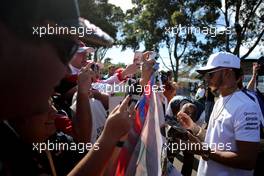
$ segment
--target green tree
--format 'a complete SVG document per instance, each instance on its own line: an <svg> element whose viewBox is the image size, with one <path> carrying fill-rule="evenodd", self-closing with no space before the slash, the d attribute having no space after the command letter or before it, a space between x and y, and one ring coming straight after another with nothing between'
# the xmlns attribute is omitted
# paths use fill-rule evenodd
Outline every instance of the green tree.
<svg viewBox="0 0 264 176"><path fill-rule="evenodd" d="M227 0L223 4L225 8L222 7L221 0L184 0L135 0L136 7L126 12L125 22L123 30L123 37L121 43L124 49L128 47L138 50L140 42L145 45L146 50L153 49L157 51L162 47L167 47L169 56L171 69L173 70L175 79L177 81L179 66L182 62L190 66L204 62L213 51L218 50L223 50L231 52L243 58L247 57L257 45L263 43L263 4L261 0L239 0L235 1ZM239 50L243 45L247 45L250 49L244 56L240 56ZM195 30L190 32L183 31L179 31L179 26L186 29ZM214 28L220 26L227 30ZM254 41L252 45L252 40Z"/></svg>
<svg viewBox="0 0 264 176"><path fill-rule="evenodd" d="M137 6L126 14L126 23L124 26L124 38L122 42L123 48L130 47L134 49L138 48L140 42L144 42L146 50L150 50L153 49L158 52L161 47L166 47L168 51L170 62L170 66L174 74L174 77L177 82L180 60L187 56L189 52L193 49L197 41L197 36L187 32L183 32L177 29L191 26L196 27L200 25L198 22L198 16L206 16L211 15L211 21L206 20L207 23L214 24L219 15L218 11L212 8L213 4L205 5L193 0L186 1L156 0L143 0L135 2ZM220 5L219 1L215 1L215 5ZM204 7L203 14L199 13Z"/></svg>
<svg viewBox="0 0 264 176"><path fill-rule="evenodd" d="M264 45L264 4L263 0L239 0L233 1L229 0L225 0L223 6L226 8L219 9L224 17L224 27L233 29L231 34L218 34L216 38L211 38L206 46L210 45L212 47L231 52L238 56L242 59L244 59L249 56L250 53L254 50L257 45ZM239 52L242 46L248 48L248 51L243 55Z"/></svg>
<svg viewBox="0 0 264 176"><path fill-rule="evenodd" d="M108 0L96 0L98 1L92 0L79 0L80 12L81 16L87 19L91 22L99 27L104 31L110 35L111 37L116 38L116 33L117 35L119 25L123 22L124 14L121 8L114 5L108 3Z"/></svg>
<svg viewBox="0 0 264 176"><path fill-rule="evenodd" d="M125 16L121 8L114 5L108 3L108 0L79 0L80 12L81 16L87 19L92 23L99 27L113 38L116 40L117 34L120 26L123 22L124 16ZM94 46L98 48L95 52L94 59L96 61L102 61L106 53L108 48L104 47L99 49L100 46Z"/></svg>

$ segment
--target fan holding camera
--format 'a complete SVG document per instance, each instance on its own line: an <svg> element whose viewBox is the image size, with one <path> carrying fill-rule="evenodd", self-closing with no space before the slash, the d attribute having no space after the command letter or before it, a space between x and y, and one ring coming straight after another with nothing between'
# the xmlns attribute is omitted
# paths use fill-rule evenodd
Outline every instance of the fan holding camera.
<svg viewBox="0 0 264 176"><path fill-rule="evenodd" d="M167 156L168 160L172 163L174 162L174 157L178 156L180 151L184 152L183 153L183 165L181 171L182 175L191 175L194 162L194 155L187 151L182 150L181 147L176 150L173 149L172 146L178 146L185 142L189 140L191 130L194 130L187 125L183 124L181 119L176 117L179 114L185 114L189 117L193 125L189 125L192 126L199 121L204 121L204 112L204 106L196 100L192 100L186 97L178 95L171 99L168 105L166 112L165 120L166 122L164 126L166 128L161 128L162 135L168 139L168 144L172 149L167 150ZM203 124L198 124L201 125Z"/></svg>
<svg viewBox="0 0 264 176"><path fill-rule="evenodd" d="M247 86L247 89L251 90L255 90L258 86L258 76L263 76L264 74L264 56L263 56L259 58L258 61L259 62L254 62L253 65L252 70L253 68L252 75L252 76Z"/></svg>

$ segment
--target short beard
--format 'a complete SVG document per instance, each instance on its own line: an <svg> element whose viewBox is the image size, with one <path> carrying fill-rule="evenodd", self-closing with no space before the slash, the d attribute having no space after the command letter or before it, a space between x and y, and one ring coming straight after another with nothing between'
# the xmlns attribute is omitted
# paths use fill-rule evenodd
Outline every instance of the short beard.
<svg viewBox="0 0 264 176"><path fill-rule="evenodd" d="M219 97L220 93L219 91L220 87L223 83L223 78L224 80L223 75L223 73L221 73L220 80L219 80L217 85L213 87L216 89L212 89L211 87L211 92L215 97Z"/></svg>
<svg viewBox="0 0 264 176"><path fill-rule="evenodd" d="M214 96L215 97L219 97L220 94L219 89L213 89L215 90L211 90L211 92Z"/></svg>

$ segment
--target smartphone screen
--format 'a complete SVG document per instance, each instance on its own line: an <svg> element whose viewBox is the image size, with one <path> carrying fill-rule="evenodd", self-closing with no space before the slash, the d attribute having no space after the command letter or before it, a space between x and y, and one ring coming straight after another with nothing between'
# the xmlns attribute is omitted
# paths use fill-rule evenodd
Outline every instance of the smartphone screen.
<svg viewBox="0 0 264 176"><path fill-rule="evenodd" d="M156 61L157 53L153 51L151 51L151 53L149 55L149 59L155 59Z"/></svg>
<svg viewBox="0 0 264 176"><path fill-rule="evenodd" d="M143 54L143 53L139 51L135 51L134 56L134 58L133 63L140 64L142 62Z"/></svg>

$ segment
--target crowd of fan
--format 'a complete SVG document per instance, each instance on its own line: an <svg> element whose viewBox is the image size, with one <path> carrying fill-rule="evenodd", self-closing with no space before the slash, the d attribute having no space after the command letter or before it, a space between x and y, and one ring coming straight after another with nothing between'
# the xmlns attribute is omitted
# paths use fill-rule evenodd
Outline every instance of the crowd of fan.
<svg viewBox="0 0 264 176"><path fill-rule="evenodd" d="M80 39L70 35L49 36L41 39L30 36L30 25L52 22L66 24L70 21L78 23L79 16L76 3L71 4L66 11L72 13L70 17L62 12L57 16L50 11L37 9L38 3L45 4L53 10L61 6L50 0L45 2L33 1L24 4L16 0L4 3L0 8L0 56L1 62L0 71L2 86L0 93L2 98L0 115L1 119L0 126L0 134L2 141L0 148L0 175L39 175L43 174L54 175L110 175L113 171L115 161L125 138L132 126L132 122L135 115L135 109L130 107L131 96L129 94L109 113L109 102L112 95L96 89L96 85L105 85L122 84L131 79L135 80L141 87L147 85L154 70L155 60L150 58L151 51L144 52L141 64L135 63L129 64L124 68L117 68L110 66L107 76L100 73L101 65L87 59L87 53L94 52L92 48L86 46ZM162 96L164 114L167 118L176 117L181 124L195 134L200 134L203 129L207 128L208 117L212 109L212 105L206 106L205 96L209 97L201 83L195 100L177 95L177 85L172 78L172 71L160 73L164 90L160 96ZM31 144L40 144L35 146L39 147L48 142L54 144L65 144L79 146L75 149L59 150L50 150L46 149L41 153L38 148L34 151ZM182 175L190 175L193 167L194 155L184 151L184 164L182 170ZM175 153L168 153L168 159L173 163ZM248 88L252 88L255 80L253 76ZM80 150L81 144L85 144L86 150ZM205 153L194 153L207 157ZM238 78L242 78L242 74L238 74ZM196 125L190 124L194 121ZM199 126L203 126L202 130Z"/></svg>

